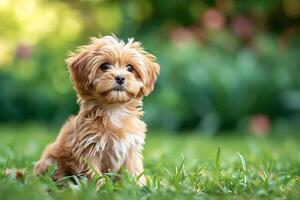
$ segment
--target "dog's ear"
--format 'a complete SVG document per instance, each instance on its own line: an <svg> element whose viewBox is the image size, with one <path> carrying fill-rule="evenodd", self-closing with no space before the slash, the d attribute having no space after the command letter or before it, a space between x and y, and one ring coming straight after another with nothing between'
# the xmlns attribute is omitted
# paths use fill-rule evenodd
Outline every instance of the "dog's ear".
<svg viewBox="0 0 300 200"><path fill-rule="evenodd" d="M156 57L151 54L147 53L145 54L144 55L145 59L145 63L147 70L148 75L147 75L145 84L143 88L143 94L146 96L150 94L153 90L154 89L154 85L155 83L160 70L160 66L159 65L156 61Z"/></svg>
<svg viewBox="0 0 300 200"><path fill-rule="evenodd" d="M91 37L90 39L90 43L87 45L82 46L78 48L75 52L70 52L66 61L71 78L71 79L76 90L79 94L88 94L91 88L92 83L92 79L95 73L95 71L93 67L92 69L93 62L94 64L93 58L95 55L95 49L98 49L105 45L107 41L102 38Z"/></svg>
<svg viewBox="0 0 300 200"><path fill-rule="evenodd" d="M153 55L147 52L142 48L140 43L138 42L134 42L132 45L132 47L139 51L142 54L145 67L146 76L144 77L143 78L144 85L142 89L144 96L147 96L153 91L155 83L160 71L160 67L156 60L156 57Z"/></svg>
<svg viewBox="0 0 300 200"><path fill-rule="evenodd" d="M74 86L77 92L82 93L86 93L90 90L91 80L89 80L89 71L87 65L89 55L89 51L87 46L82 46L74 53L75 52L70 52L68 57L66 60L67 66L70 73L70 76Z"/></svg>

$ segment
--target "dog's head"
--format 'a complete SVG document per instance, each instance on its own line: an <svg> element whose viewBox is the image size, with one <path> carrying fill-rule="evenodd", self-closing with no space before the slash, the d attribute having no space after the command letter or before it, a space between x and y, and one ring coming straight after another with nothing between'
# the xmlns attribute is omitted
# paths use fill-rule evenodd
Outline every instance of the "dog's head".
<svg viewBox="0 0 300 200"><path fill-rule="evenodd" d="M90 44L80 47L75 53L71 53L67 61L69 71L71 75L71 79L77 92L81 98L88 98L98 100L107 103L124 103L136 98L149 95L153 89L160 68L155 57L144 50L139 42L134 42L133 39L129 39L127 44L113 36L106 36L101 38L92 38Z"/></svg>

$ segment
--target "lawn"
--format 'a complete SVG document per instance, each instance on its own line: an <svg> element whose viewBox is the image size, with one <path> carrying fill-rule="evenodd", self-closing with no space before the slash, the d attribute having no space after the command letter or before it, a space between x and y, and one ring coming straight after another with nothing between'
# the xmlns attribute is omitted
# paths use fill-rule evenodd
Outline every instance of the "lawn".
<svg viewBox="0 0 300 200"><path fill-rule="evenodd" d="M144 152L145 173L148 177L147 187L139 187L132 178L123 171L121 181L113 181L115 174L108 174L104 176L106 183L100 190L95 191L95 180L89 181L83 179L73 178L73 182L66 180L66 186L62 188L50 180L51 169L46 177L35 177L32 173L33 162L37 160L46 144L53 140L58 130L44 126L30 125L21 126L4 125L0 127L0 165L1 171L6 168L25 168L27 173L24 179L18 181L12 177L0 176L0 200L27 199L33 200L50 199L69 199L73 200L80 199L300 199L300 138L293 136L271 136L259 138L245 134L230 134L214 137L209 137L194 133L176 135L157 131L149 131Z"/></svg>

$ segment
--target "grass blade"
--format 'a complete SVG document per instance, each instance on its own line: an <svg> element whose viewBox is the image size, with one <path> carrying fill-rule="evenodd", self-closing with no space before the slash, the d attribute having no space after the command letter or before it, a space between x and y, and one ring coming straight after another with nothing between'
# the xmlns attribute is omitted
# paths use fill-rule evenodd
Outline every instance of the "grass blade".
<svg viewBox="0 0 300 200"><path fill-rule="evenodd" d="M215 160L215 172L216 176L218 179L219 181L221 169L220 168L220 158L221 148L219 145L217 152Z"/></svg>
<svg viewBox="0 0 300 200"><path fill-rule="evenodd" d="M246 166L246 162L243 156L238 152L237 153L240 159L242 164L243 174L243 189L245 190L246 189L247 181Z"/></svg>

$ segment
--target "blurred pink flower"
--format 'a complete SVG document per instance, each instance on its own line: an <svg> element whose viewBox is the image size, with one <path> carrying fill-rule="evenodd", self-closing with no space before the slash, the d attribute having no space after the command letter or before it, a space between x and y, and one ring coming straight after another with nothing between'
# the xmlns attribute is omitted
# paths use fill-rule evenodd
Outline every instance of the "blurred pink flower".
<svg viewBox="0 0 300 200"><path fill-rule="evenodd" d="M187 28L181 27L176 27L171 31L170 36L172 41L176 43L184 43L186 42L194 39L194 36L191 30Z"/></svg>
<svg viewBox="0 0 300 200"><path fill-rule="evenodd" d="M218 30L222 29L225 25L225 18L222 12L217 9L213 8L206 10L203 15L202 22L205 28L209 30Z"/></svg>
<svg viewBox="0 0 300 200"><path fill-rule="evenodd" d="M271 127L271 121L267 115L263 114L258 114L253 116L252 116L250 120L249 127L250 131L255 135L259 136L263 136L268 134Z"/></svg>
<svg viewBox="0 0 300 200"><path fill-rule="evenodd" d="M24 44L18 44L17 48L16 49L16 57L19 59L25 59L31 57L32 53L32 46L31 46Z"/></svg>
<svg viewBox="0 0 300 200"><path fill-rule="evenodd" d="M232 25L234 33L239 37L243 39L248 39L252 37L253 33L253 26L250 20L246 17L242 16L238 16L233 20Z"/></svg>

